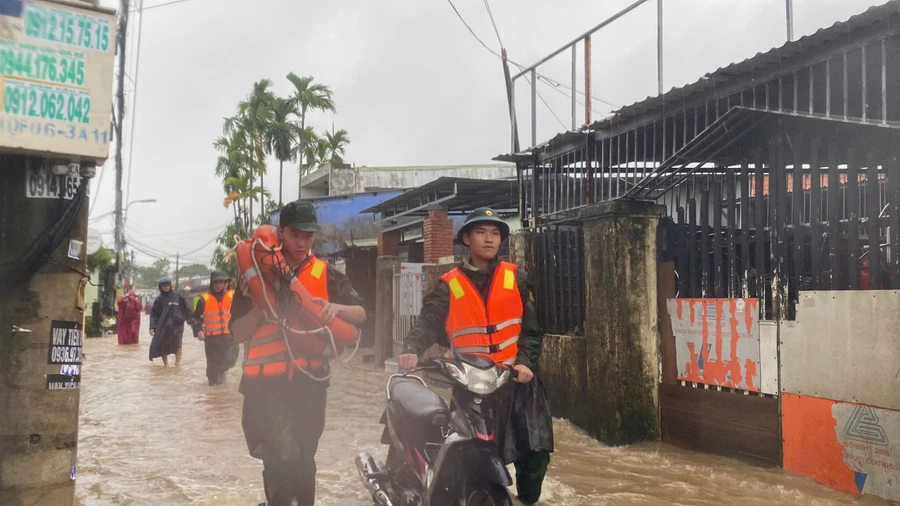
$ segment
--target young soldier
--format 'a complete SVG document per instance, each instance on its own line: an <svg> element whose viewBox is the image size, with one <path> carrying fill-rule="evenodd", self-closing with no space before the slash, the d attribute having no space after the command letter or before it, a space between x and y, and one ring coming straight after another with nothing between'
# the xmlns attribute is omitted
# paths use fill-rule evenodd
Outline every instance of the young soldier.
<svg viewBox="0 0 900 506"><path fill-rule="evenodd" d="M501 454L507 463L515 462L518 497L525 504L533 504L538 501L552 450L552 421L542 384L534 374L537 370L542 338L535 314L533 291L523 270L514 265L497 260L500 246L509 234L509 226L490 208L478 208L470 214L458 234L458 240L469 248L470 259L445 275L432 293L425 297L420 315L404 342L404 353L397 358L400 369L411 369L415 367L421 354L435 343L450 347L456 353L473 352L489 356L496 362L508 364L518 371L516 382L502 393L499 427Z"/></svg>
<svg viewBox="0 0 900 506"><path fill-rule="evenodd" d="M225 374L235 363L237 356L237 346L231 334L229 326L234 295L234 290L228 290L227 285L230 279L226 273L220 270L216 270L211 273L208 293L201 294L194 311L192 322L192 329L195 337L204 342L207 365L207 375L210 386L218 385L224 382Z"/></svg>
<svg viewBox="0 0 900 506"><path fill-rule="evenodd" d="M328 381L316 381L327 376L329 368L328 359L323 356L324 368L302 371L295 370L283 341L262 338L248 340L248 353L253 350L254 359L245 361L240 389L244 397L242 424L251 456L262 459L264 464L263 479L268 506L290 505L296 498L298 506L312 506L315 501L316 471L315 456L325 423L326 391ZM280 234L283 241L281 252L298 280L323 307L320 316L326 324L338 317L357 326L364 324L371 314L344 274L311 254L316 234L320 229L312 203L297 200L286 205L280 215ZM261 323L260 313L247 294L246 281L241 280L241 293L235 295L232 310L231 331L239 342L247 341ZM303 350L294 347L294 357L304 357Z"/></svg>

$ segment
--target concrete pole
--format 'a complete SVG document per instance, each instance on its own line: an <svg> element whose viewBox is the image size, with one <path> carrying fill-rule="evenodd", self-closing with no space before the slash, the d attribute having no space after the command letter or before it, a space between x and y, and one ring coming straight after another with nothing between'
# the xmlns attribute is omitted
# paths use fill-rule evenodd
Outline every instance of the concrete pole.
<svg viewBox="0 0 900 506"><path fill-rule="evenodd" d="M790 42L794 40L793 19L793 4L792 0L786 0L786 19L787 37L787 41Z"/></svg>
<svg viewBox="0 0 900 506"><path fill-rule="evenodd" d="M116 144L115 163L116 177L115 238L116 268L117 276L121 275L122 263L122 256L124 247L123 194L122 184L123 180L123 135L125 112L124 82L125 78L126 41L129 12L129 0L120 0L117 35L118 71L115 110L116 119L114 123ZM116 279L117 286L120 281Z"/></svg>
<svg viewBox="0 0 900 506"><path fill-rule="evenodd" d="M69 254L70 240L86 242L88 215L87 197L77 205L78 200L25 198L26 162L38 167L42 160L20 156L0 156L0 235L4 240L4 247L0 249L0 265L7 266L11 261L23 276L15 287L5 286L0 296L0 437L0 504L7 506L73 506L78 438L79 389L48 389L52 380L57 387L60 377L64 366L48 363L59 360L50 356L51 328L83 326L84 304L83 292L86 257L83 245L71 254L81 259L71 258ZM47 233L67 210L75 212L73 226L67 234L61 228L59 245L49 255L50 259L29 278L23 277L27 270L22 264L31 245L48 237ZM66 345L80 346L78 333L65 333Z"/></svg>
<svg viewBox="0 0 900 506"><path fill-rule="evenodd" d="M400 258L395 256L379 256L376 260L375 341L375 359L376 367L383 370L385 361L393 356L393 331L394 323L393 319L394 313L393 303L394 299L393 286L393 277L400 269Z"/></svg>

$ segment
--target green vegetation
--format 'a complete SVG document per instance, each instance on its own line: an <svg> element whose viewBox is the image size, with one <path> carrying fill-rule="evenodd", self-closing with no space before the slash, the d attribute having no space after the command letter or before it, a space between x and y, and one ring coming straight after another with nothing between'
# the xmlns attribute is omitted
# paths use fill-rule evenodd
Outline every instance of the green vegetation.
<svg viewBox="0 0 900 506"><path fill-rule="evenodd" d="M308 113L312 111L336 111L332 90L326 85L315 82L313 77L288 73L287 79L293 87L291 96L278 97L271 90L273 82L265 78L255 83L246 99L238 104L236 115L224 119L223 134L213 144L220 154L215 167L215 174L221 178L225 195L224 206L233 210L234 220L218 238L212 266L233 274L237 271L230 251L236 244L235 237L246 238L255 226L268 221L269 213L279 208L284 197L283 186L283 163L297 161L301 177L327 163L342 163L351 138L345 129L318 134L313 127L307 125ZM272 155L279 163L278 202L264 188L264 179L267 174L266 157Z"/></svg>

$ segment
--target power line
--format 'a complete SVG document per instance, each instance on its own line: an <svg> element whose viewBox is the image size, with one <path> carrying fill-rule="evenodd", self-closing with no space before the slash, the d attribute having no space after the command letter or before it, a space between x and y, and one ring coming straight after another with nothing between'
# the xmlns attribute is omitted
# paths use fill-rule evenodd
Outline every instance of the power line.
<svg viewBox="0 0 900 506"><path fill-rule="evenodd" d="M502 56L487 45L473 30L461 15L451 0L448 0L455 13L471 34L485 49L498 58L502 58ZM535 72L536 77L546 81L547 83L557 87L562 87L587 97L588 95L583 92L576 90L542 74ZM487 0L484 1L499 41L502 47L503 45L493 17ZM615 108L621 107L611 103L602 99L592 96L588 97ZM521 70L525 70L524 66L508 58L507 61Z"/></svg>
<svg viewBox="0 0 900 506"><path fill-rule="evenodd" d="M486 43L481 40L478 36L472 29L461 15L451 0L447 0L451 6L458 17L466 27L475 39L486 49L497 57L501 57L501 55L489 47Z"/></svg>
<svg viewBox="0 0 900 506"><path fill-rule="evenodd" d="M500 45L501 49L504 47L496 24L489 5L488 0L484 0L484 4L488 13L491 22Z"/></svg>
<svg viewBox="0 0 900 506"><path fill-rule="evenodd" d="M138 36L135 53L135 77L133 81L134 89L132 96L132 109L130 129L128 164L128 177L126 185L125 200L127 202L129 198L130 190L130 186L133 169L134 139L134 135L136 127L136 109L138 94L138 90L137 81L139 76L140 62L140 53L142 37L142 31L143 15L141 12L138 24ZM143 0L140 0L141 7L143 7Z"/></svg>
<svg viewBox="0 0 900 506"><path fill-rule="evenodd" d="M556 114L543 97L540 93L535 90L535 94L537 95L553 116L557 120L564 130L569 130ZM526 75L525 80L531 84L531 82ZM532 84L532 86L536 86L536 84Z"/></svg>

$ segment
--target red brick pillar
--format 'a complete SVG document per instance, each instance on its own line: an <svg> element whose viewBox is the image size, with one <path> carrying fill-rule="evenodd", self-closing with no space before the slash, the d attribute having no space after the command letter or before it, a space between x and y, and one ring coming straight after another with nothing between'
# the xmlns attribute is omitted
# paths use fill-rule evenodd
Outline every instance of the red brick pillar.
<svg viewBox="0 0 900 506"><path fill-rule="evenodd" d="M449 218L446 210L431 210L428 217L423 224L424 258L425 263L437 263L440 258L453 255L454 249L453 227L452 222Z"/></svg>
<svg viewBox="0 0 900 506"><path fill-rule="evenodd" d="M391 231L389 232L383 232L378 234L377 241L377 246L378 256L396 256L397 254L398 247L401 237L400 231Z"/></svg>

